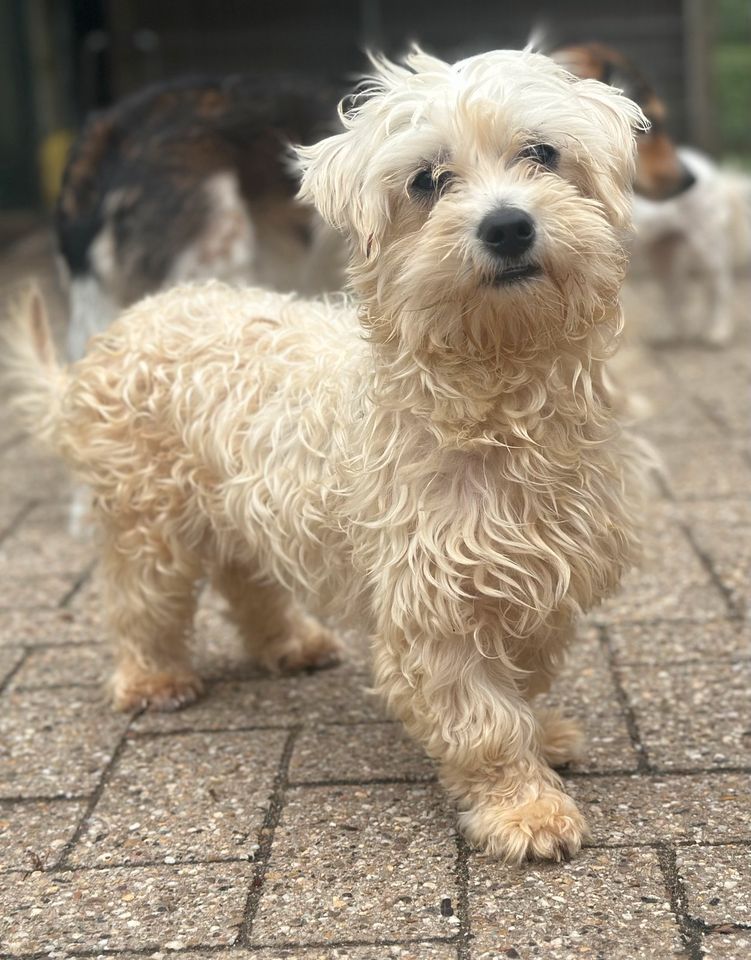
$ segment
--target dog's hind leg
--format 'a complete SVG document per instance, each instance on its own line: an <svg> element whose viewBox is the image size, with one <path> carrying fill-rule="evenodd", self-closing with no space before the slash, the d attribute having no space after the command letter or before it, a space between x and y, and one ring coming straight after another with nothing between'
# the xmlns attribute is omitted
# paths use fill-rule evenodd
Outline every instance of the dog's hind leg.
<svg viewBox="0 0 751 960"><path fill-rule="evenodd" d="M518 682L520 689L527 700L532 701L539 695L547 693L560 667L564 652L575 635L575 626L567 624L542 638L542 642L529 642L514 658L514 663L524 673ZM553 767L560 767L580 758L584 749L585 739L583 731L578 722L565 716L558 707L542 706L533 702L532 707L539 726L542 756Z"/></svg>
<svg viewBox="0 0 751 960"><path fill-rule="evenodd" d="M314 618L303 613L285 589L278 584L259 578L250 567L240 563L229 563L215 569L212 574L212 585L228 601L227 617L237 627L248 654L256 662L268 670L289 672L297 670L321 668L338 662L342 646L336 635Z"/></svg>
<svg viewBox="0 0 751 960"><path fill-rule="evenodd" d="M200 558L191 551L185 551L138 525L109 532L105 535L102 569L105 615L116 644L116 669L110 685L115 706L124 711L147 707L159 710L174 710L193 702L201 692L202 683L191 667L190 641L197 597L196 584L201 575Z"/></svg>

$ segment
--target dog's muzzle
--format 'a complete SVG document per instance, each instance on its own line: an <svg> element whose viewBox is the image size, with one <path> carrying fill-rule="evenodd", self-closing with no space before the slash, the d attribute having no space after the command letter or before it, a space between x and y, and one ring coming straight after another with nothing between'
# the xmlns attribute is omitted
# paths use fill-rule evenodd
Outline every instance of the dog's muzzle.
<svg viewBox="0 0 751 960"><path fill-rule="evenodd" d="M538 265L529 261L526 255L534 245L536 233L534 221L526 212L518 208L504 206L492 211L483 218L477 230L477 235L486 254L490 254L497 266L490 280L490 285L499 286L520 282L540 275L542 271Z"/></svg>
<svg viewBox="0 0 751 960"><path fill-rule="evenodd" d="M531 248L535 240L535 225L531 217L524 211L515 207L500 207L486 215L480 223L477 233L487 252L498 258L519 258Z"/></svg>

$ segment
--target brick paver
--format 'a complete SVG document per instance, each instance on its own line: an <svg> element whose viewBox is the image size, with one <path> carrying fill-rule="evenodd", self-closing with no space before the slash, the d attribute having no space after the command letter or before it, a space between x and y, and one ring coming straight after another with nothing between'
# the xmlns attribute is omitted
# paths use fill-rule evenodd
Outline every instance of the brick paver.
<svg viewBox="0 0 751 960"><path fill-rule="evenodd" d="M204 701L178 714L123 717L111 712L101 689L109 668L91 546L66 533L67 480L60 467L4 420L0 423L0 955L15 958L118 955L123 959L174 953L184 960L493 960L512 958L741 960L751 955L751 637L747 620L751 566L751 456L747 437L749 360L740 338L727 350L635 348L627 383L652 405L641 426L662 453L668 472L647 511L645 565L592 617L549 699L581 720L590 748L564 775L592 825L588 845L571 864L508 867L471 851L456 832L454 812L437 784L435 769L368 692L367 643L356 637L350 658L338 668L295 678L269 677L244 663L238 644L206 593L198 619L202 671L211 681ZM39 240L25 256L48 265L50 251ZM14 274L7 257L0 275Z"/></svg>

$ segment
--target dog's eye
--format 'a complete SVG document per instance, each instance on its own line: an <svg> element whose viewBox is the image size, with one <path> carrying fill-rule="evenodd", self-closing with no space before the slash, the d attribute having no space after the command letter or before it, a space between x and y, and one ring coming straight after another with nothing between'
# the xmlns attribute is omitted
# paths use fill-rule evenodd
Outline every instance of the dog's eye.
<svg viewBox="0 0 751 960"><path fill-rule="evenodd" d="M559 152L554 146L547 144L535 144L524 148L519 155L521 159L526 159L531 160L535 163L548 169L555 169L559 160Z"/></svg>
<svg viewBox="0 0 751 960"><path fill-rule="evenodd" d="M452 179L452 174L448 171L444 171L437 178L431 169L423 169L413 178L410 184L410 188L416 195L424 197L431 197L435 195L439 195Z"/></svg>

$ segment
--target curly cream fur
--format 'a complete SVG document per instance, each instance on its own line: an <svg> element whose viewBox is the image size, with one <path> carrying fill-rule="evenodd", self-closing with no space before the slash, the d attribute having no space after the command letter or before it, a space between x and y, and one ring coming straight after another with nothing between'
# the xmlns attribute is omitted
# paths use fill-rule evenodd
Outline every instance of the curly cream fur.
<svg viewBox="0 0 751 960"><path fill-rule="evenodd" d="M546 760L565 761L579 748L576 728L558 716L536 713L529 700L549 685L579 615L614 588L635 554L634 513L628 486L636 454L616 424L602 365L615 348L621 322L618 294L625 264L618 234L627 222L636 107L607 86L574 79L543 56L495 52L450 66L415 50L403 68L380 60L372 87L345 119L346 132L300 151L304 196L353 240L351 275L356 300L308 302L255 289L234 290L215 283L179 288L139 303L92 343L88 356L64 373L48 368L53 429L42 430L94 491L102 528L106 609L120 656L113 687L118 705L177 706L197 695L200 685L190 666L188 635L195 606L194 583L209 569L251 650L268 665L318 663L336 653L335 639L300 611L358 622L372 633L375 685L391 709L436 760L471 840L512 860L570 855L581 845L585 823ZM490 208L503 202L525 207L535 219L541 276L512 286L492 282L496 265L476 238L477 223ZM450 188L428 205L410 196L410 180L425 163L453 172ZM528 142L555 143L561 154L559 170L542 170L518 156ZM25 394L29 416L40 421L38 391Z"/></svg>

